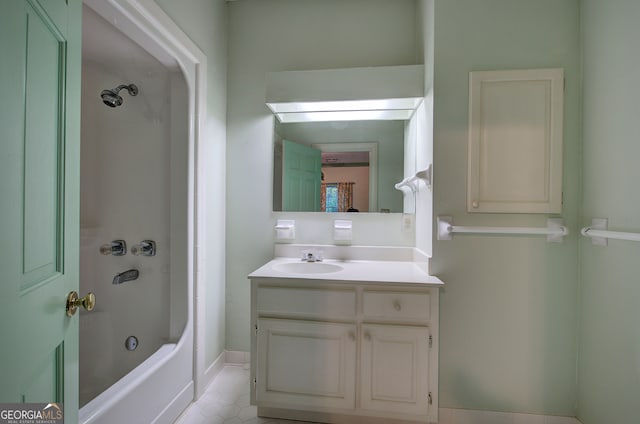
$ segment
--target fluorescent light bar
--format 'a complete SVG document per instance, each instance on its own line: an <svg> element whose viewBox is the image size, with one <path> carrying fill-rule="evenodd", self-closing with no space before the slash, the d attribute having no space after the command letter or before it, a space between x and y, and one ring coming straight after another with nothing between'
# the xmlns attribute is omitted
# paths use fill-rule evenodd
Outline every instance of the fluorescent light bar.
<svg viewBox="0 0 640 424"><path fill-rule="evenodd" d="M394 109L392 110L363 110L329 111L297 112L275 113L281 123L307 122L336 121L382 120L409 120L415 111L412 109Z"/></svg>
<svg viewBox="0 0 640 424"><path fill-rule="evenodd" d="M421 102L423 98L398 98L396 99L358 100L340 101L295 102L267 103L267 106L275 113L321 112L342 111L390 110L405 109L409 109L414 110Z"/></svg>

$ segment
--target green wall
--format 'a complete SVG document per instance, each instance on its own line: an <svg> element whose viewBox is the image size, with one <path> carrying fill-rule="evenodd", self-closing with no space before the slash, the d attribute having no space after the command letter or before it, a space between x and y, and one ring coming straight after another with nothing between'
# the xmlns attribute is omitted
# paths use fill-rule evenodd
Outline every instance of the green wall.
<svg viewBox="0 0 640 424"><path fill-rule="evenodd" d="M416 64L416 0L252 0L229 2L229 39L227 153L227 286L227 317L226 346L228 350L248 351L250 346L250 293L247 275L273 257L275 218L296 219L296 243L332 244L331 223L335 216L328 214L290 213L272 213L273 144L274 118L265 104L265 76L268 71L299 70ZM414 245L414 234L402 231L400 214L357 214L352 216L354 231L353 245Z"/></svg>
<svg viewBox="0 0 640 424"><path fill-rule="evenodd" d="M451 241L434 243L433 272L448 283L441 296L440 407L577 415L586 424L628 424L640 422L637 404L640 397L640 290L635 264L640 253L640 244L612 240L607 248L593 246L577 232L594 217L608 218L612 229L640 231L640 192L634 189L640 179L640 167L635 164L640 152L635 123L640 115L638 83L634 80L640 65L638 53L640 2L633 0L435 0L435 69L434 96L435 215L450 215L460 225L543 225L547 216L527 215L467 214L465 202L468 83L469 70L563 67L566 73L564 159L564 209L562 216L573 233L560 245L546 243L543 238L458 236ZM433 40L408 40L413 28L400 28L399 22L408 22L408 2L392 13L390 2L347 2L337 23L338 2L317 3L281 0L232 3L230 61L229 176L235 178L248 169L232 166L247 161L252 172L247 178L265 183L254 187L252 195L228 197L231 242L227 246L235 259L229 262L227 306L227 348L248 349L248 301L246 273L270 257L271 238L269 200L268 134L272 124L264 105L263 72L274 70L415 63L414 53ZM226 70L226 40L219 24L224 24L223 1L193 0L186 3L156 0L209 56L209 126L219 135L225 119L223 76ZM216 315L222 308L211 308L208 313L209 360L224 347L224 318ZM384 15L392 18L394 31L378 30L363 25ZM344 38L337 44L321 35L321 27L336 24ZM209 283L218 302L221 286L215 279ZM257 237L266 241L249 253L249 243ZM353 33L367 34L375 40L353 37ZM281 35L294 32L297 36L284 39ZM581 88L580 49L584 84ZM366 16L358 21L358 7ZM300 29L311 24L310 33Z"/></svg>
<svg viewBox="0 0 640 424"><path fill-rule="evenodd" d="M447 283L440 296L440 407L575 416L578 296L578 235L574 232L561 244L548 243L541 237L455 236L453 241L435 241L432 272ZM579 0L435 0L434 139L434 215L451 215L455 224L489 226L545 226L547 215L483 214L466 214L468 94L468 73L473 70L488 70L563 67L566 79L564 133L564 204L562 216L571 229L577 228L580 184L580 105Z"/></svg>
<svg viewBox="0 0 640 424"><path fill-rule="evenodd" d="M637 80L640 63L638 44L640 37L640 2L633 0L582 0L582 13L583 71L584 75L583 144L583 225L589 225L592 218L609 218L609 229L640 232L640 192L637 185L640 180L640 140L638 133L640 87ZM592 246L589 240L585 239L580 242L581 266L581 326L578 358L578 415L584 424L637 424L640 420L640 282L638 277L640 252L640 242L609 240L609 247Z"/></svg>

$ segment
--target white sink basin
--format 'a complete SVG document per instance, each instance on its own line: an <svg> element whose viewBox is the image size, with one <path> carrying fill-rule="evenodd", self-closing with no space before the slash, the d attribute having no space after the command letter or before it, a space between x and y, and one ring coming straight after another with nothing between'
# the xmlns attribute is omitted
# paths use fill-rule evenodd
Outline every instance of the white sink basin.
<svg viewBox="0 0 640 424"><path fill-rule="evenodd" d="M343 270L343 267L339 265L321 262L289 262L285 263L281 263L273 265L273 269L280 272L296 274L320 274L337 272Z"/></svg>

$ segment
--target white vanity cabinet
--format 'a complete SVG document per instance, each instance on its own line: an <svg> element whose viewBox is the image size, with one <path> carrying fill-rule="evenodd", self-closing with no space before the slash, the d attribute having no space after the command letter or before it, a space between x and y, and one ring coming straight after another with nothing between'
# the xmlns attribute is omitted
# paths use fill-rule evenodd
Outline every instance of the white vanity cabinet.
<svg viewBox="0 0 640 424"><path fill-rule="evenodd" d="M375 283L297 279L252 278L252 322L254 333L251 356L251 373L254 384L252 403L257 405L260 416L332 423L437 423L438 287L415 283Z"/></svg>

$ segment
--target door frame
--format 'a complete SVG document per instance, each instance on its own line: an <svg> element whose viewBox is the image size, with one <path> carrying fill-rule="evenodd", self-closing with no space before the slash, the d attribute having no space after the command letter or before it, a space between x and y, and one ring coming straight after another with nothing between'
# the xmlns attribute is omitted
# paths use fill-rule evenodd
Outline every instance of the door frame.
<svg viewBox="0 0 640 424"><path fill-rule="evenodd" d="M318 143L310 145L324 152L369 152L369 212L378 212L378 142L364 142L358 143L344 142L342 143Z"/></svg>
<svg viewBox="0 0 640 424"><path fill-rule="evenodd" d="M200 265L209 245L215 243L220 244L219 239L202 237L205 220L204 207L212 196L222 197L214 199L214 204L224 200L226 194L216 194L206 190L200 181L207 182L204 172L211 163L205 164L203 152L205 129L204 119L207 115L206 94L207 58L195 44L153 0L82 0L85 4L114 25L130 38L145 48L162 63L168 60L177 62L185 79L188 92L188 202L187 210L188 228L187 259L188 263L187 292L187 322L183 333L174 350L174 354L188 345L192 345L194 362L193 373L196 400L202 393L208 382L205 372L205 320L205 295L206 267ZM206 226L215 228L224 225L224 216L220 217L210 217ZM210 251L220 251L219 246L212 246ZM222 164L213 164L224 169L223 154ZM224 249L224 238L221 245ZM217 220L212 224L212 219Z"/></svg>

